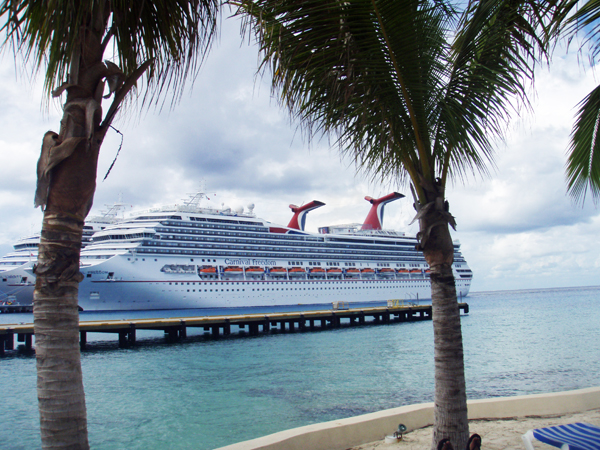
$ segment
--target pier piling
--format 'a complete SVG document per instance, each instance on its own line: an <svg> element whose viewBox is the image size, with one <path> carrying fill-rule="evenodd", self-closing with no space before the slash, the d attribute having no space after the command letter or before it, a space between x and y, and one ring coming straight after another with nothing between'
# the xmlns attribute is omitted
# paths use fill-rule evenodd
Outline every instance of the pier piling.
<svg viewBox="0 0 600 450"><path fill-rule="evenodd" d="M220 336L221 327L223 336L231 336L231 325L237 326L240 331L248 328L250 336L261 333L295 331L312 331L351 326L373 324L386 324L428 320L432 319L432 305L404 306L378 307L355 309L322 310L295 312L276 312L268 314L248 314L225 316L209 316L178 318L154 318L148 319L85 321L80 322L80 346L83 351L88 345L87 332L117 333L119 348L127 347L136 345L136 330L163 330L167 343L173 343L187 338L187 327L201 328L215 338ZM24 343L24 347L28 350L32 349L34 330L33 324L0 325L0 356L15 349L15 333L19 343ZM459 303L461 312L469 313L469 306L465 303Z"/></svg>

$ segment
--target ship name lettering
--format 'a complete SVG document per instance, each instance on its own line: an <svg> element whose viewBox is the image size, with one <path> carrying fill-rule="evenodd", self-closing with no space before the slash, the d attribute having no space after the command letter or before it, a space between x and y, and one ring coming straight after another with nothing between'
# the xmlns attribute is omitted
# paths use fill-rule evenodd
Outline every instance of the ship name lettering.
<svg viewBox="0 0 600 450"><path fill-rule="evenodd" d="M240 265L249 266L250 264L250 260L248 259L225 259L225 264L230 265Z"/></svg>
<svg viewBox="0 0 600 450"><path fill-rule="evenodd" d="M276 261L272 260L258 260L254 259L256 260L252 260L252 264L255 265L259 265L274 266L276 263Z"/></svg>

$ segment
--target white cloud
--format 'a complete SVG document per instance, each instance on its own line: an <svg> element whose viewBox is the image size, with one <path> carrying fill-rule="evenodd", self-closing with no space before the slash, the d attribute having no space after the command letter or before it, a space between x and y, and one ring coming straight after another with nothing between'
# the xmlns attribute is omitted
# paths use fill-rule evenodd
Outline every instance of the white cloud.
<svg viewBox="0 0 600 450"><path fill-rule="evenodd" d="M102 181L119 148L121 136L111 130L105 141L100 156L94 214L117 200L121 192L125 202L139 208L180 201L204 179L209 190L218 194L210 201L237 207L254 203L257 215L278 224L287 224L291 216L288 205L305 203L316 198L327 205L310 213L306 227L313 232L320 226L363 221L370 206L362 197L383 195L398 189L393 185L372 184L356 173L351 162L341 159L326 139L307 144L286 113L278 107L266 82L255 79L258 58L255 48L240 43L238 22L224 19L223 36L208 57L197 78L192 93L186 92L174 110L150 111L140 114L133 107L114 124L124 135L122 150L107 180ZM463 252L475 273L474 290L598 284L600 214L589 201L584 208L574 206L565 193L564 162L576 104L596 85L592 72L580 69L575 56L557 55L550 69L539 68L536 86L539 93L533 102L534 114L526 114L512 126L506 142L498 147L495 172L488 180L471 179L466 186L456 185L447 192L452 212L457 217L458 231L452 235L461 241ZM49 114L41 113L41 79L34 83L15 81L14 63L6 56L1 61L0 120L0 251L7 252L14 240L40 227L41 213L32 208L36 165L43 132L59 127L60 109L53 103ZM416 234L416 224L408 225L415 214L410 197L386 206L385 226Z"/></svg>

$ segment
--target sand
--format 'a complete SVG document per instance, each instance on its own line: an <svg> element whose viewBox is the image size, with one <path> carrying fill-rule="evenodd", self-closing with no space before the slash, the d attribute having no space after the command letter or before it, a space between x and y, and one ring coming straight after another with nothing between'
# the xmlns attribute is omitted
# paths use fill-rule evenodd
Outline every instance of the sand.
<svg viewBox="0 0 600 450"><path fill-rule="evenodd" d="M484 420L473 420L469 422L470 433L478 433L482 438L482 450L525 450L521 436L531 429L576 422L584 422L600 426L600 408L586 412L556 416L531 417ZM407 450L428 450L431 446L432 426L405 433L402 440L397 443L387 443L383 440L369 443L354 447L348 450L394 450L398 449ZM556 448L539 442L535 440L534 447L541 450L547 450Z"/></svg>

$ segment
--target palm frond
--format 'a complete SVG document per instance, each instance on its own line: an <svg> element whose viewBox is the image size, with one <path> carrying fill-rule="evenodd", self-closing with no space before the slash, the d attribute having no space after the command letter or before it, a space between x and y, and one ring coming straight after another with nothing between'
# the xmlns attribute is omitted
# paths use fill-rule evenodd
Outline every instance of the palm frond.
<svg viewBox="0 0 600 450"><path fill-rule="evenodd" d="M58 85L67 80L71 66L78 54L77 50L79 45L93 45L86 38L86 30L92 28L105 31L104 47L111 46L120 68L126 74L130 74L148 61L152 62L151 69L146 72L145 84L146 92L145 100L159 100L167 90L172 90L174 100L179 99L189 75L195 73L215 34L220 0L149 0L134 2L127 0L97 1L81 1L75 2L63 0L3 0L0 4L1 30L6 33L5 45L9 44L39 68L45 65L45 89L49 93Z"/></svg>
<svg viewBox="0 0 600 450"><path fill-rule="evenodd" d="M511 116L528 106L527 90L533 79L536 60L548 50L544 30L557 1L541 2L534 0L471 0L461 16L451 1L406 0L320 0L316 1L276 0L237 0L241 14L246 14L246 32L253 26L263 53L263 69L270 68L273 79L272 88L310 135L323 132L336 134L341 151L354 159L359 168L385 178L409 176L417 185L425 180L431 185L440 176L445 184L446 177L461 178L468 172L486 174L493 157L493 146L496 139L501 139Z"/></svg>
<svg viewBox="0 0 600 450"><path fill-rule="evenodd" d="M450 9L443 9L444 2L425 2L414 0L356 0L349 2L334 1L280 2L259 0L241 2L243 12L250 15L264 55L263 68L270 68L273 78L273 85L281 100L313 135L318 132L336 132L342 151L350 152L358 166L367 171L375 171L384 176L403 174L402 168L418 167L421 172L432 165L430 126L432 105L436 103L445 73L444 54L449 50L444 40Z"/></svg>
<svg viewBox="0 0 600 450"><path fill-rule="evenodd" d="M519 114L519 107L529 108L527 91L533 82L535 67L540 55L547 55L548 43L544 38L544 30L550 20L553 5L549 2L545 4L534 1L509 1L483 0L470 3L464 13L459 27L460 31L453 44L453 70L446 97L441 104L440 125L436 151L442 153L451 148L451 154L447 155L448 166L444 171L455 175L463 173L466 168L476 169L483 173L487 172L486 165L493 162L493 144L495 140L502 139L507 126L513 114Z"/></svg>
<svg viewBox="0 0 600 450"><path fill-rule="evenodd" d="M594 89L579 105L580 107L577 114L577 120L573 129L566 170L568 190L577 202L584 202L588 188L595 202L600 198L600 141L598 137L598 131L600 124L600 86Z"/></svg>

